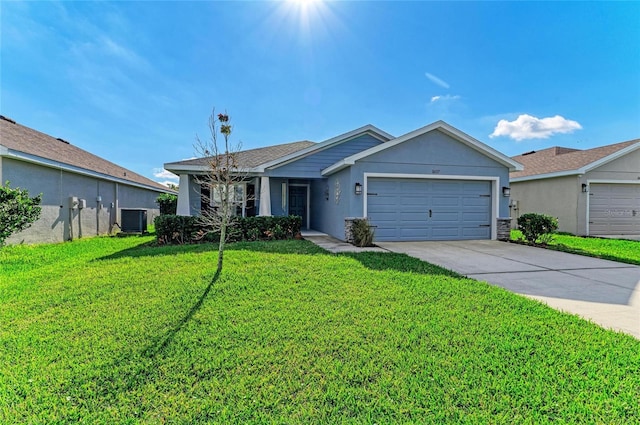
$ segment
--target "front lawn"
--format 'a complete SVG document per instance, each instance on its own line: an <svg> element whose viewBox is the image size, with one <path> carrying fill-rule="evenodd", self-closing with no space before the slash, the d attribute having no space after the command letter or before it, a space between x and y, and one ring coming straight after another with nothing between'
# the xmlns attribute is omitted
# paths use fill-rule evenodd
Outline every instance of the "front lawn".
<svg viewBox="0 0 640 425"><path fill-rule="evenodd" d="M152 247L150 237L96 238L57 245L7 247L0 249L0 423L93 423L469 423L638 423L640 419L640 342L630 336L606 330L574 316L559 313L539 303L398 254L378 253L330 255L306 241L234 244L227 250L224 273L212 283L216 252L208 246Z"/></svg>
<svg viewBox="0 0 640 425"><path fill-rule="evenodd" d="M566 234L555 234L552 241L547 246L547 248L565 252L617 261L632 264L640 265L640 241L613 239L590 237L583 237ZM511 239L517 241L521 239L522 233L517 230L511 230Z"/></svg>

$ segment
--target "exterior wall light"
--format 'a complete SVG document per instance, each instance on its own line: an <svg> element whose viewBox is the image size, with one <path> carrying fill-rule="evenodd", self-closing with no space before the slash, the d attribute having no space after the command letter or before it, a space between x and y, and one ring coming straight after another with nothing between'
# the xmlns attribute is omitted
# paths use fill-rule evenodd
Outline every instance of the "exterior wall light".
<svg viewBox="0 0 640 425"><path fill-rule="evenodd" d="M582 183L581 187L581 191L584 193L587 193L588 191L588 185L586 183Z"/></svg>
<svg viewBox="0 0 640 425"><path fill-rule="evenodd" d="M505 197L509 197L510 195L510 187L502 187L502 195Z"/></svg>
<svg viewBox="0 0 640 425"><path fill-rule="evenodd" d="M355 195L361 195L363 189L361 183L357 182L355 184Z"/></svg>

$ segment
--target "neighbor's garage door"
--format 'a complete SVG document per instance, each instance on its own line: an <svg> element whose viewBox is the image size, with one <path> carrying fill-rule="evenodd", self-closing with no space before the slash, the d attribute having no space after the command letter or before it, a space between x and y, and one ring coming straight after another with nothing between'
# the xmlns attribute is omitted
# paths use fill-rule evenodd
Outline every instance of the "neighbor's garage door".
<svg viewBox="0 0 640 425"><path fill-rule="evenodd" d="M600 184L591 183L589 189L589 234L594 235L640 235L640 184Z"/></svg>
<svg viewBox="0 0 640 425"><path fill-rule="evenodd" d="M382 241L458 240L471 239L491 239L491 189L489 181L472 181L382 178L370 178L368 182L367 199L367 215L375 230L375 240Z"/></svg>

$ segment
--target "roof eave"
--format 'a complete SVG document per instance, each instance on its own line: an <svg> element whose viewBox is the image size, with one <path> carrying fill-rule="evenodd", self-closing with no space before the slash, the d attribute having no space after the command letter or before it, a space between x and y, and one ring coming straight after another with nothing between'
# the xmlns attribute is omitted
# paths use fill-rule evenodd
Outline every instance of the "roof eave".
<svg viewBox="0 0 640 425"><path fill-rule="evenodd" d="M547 179L561 177L584 174L586 170L582 169L568 170L557 172L548 173L531 175L527 176L517 177L510 177L510 182L514 182L514 183L526 181L530 181L543 179Z"/></svg>
<svg viewBox="0 0 640 425"><path fill-rule="evenodd" d="M177 192L169 188L163 189L158 187L147 185L129 180L90 170L49 159L6 148L2 146L0 149L0 155L17 160L31 163L46 167L63 170L77 174L103 179L105 180L158 192L170 193L177 194Z"/></svg>

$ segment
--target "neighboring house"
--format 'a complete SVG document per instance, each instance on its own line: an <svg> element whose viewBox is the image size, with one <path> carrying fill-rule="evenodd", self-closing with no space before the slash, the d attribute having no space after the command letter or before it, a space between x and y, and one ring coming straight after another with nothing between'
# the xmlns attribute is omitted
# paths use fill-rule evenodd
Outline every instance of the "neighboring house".
<svg viewBox="0 0 640 425"><path fill-rule="evenodd" d="M94 235L109 233L122 227L122 210L126 210L125 221L142 223L145 218L149 224L159 212L155 199L162 193L175 193L162 185L83 150L62 139L55 138L19 124L8 118L0 115L0 180L3 184L9 180L11 188L19 187L29 191L30 197L42 193L42 212L40 218L29 228L7 239L7 244L24 243L57 242ZM130 223L134 228L136 223Z"/></svg>
<svg viewBox="0 0 640 425"><path fill-rule="evenodd" d="M320 143L304 141L244 151L239 156L240 169L247 174L247 181L234 189L242 196L243 204L236 213L243 215L298 215L302 217L302 227L326 233L340 239L350 239L346 231L352 218L367 217L375 229L375 241L484 239L497 239L501 225L501 238L508 237L509 225L509 199L503 195L503 188L509 187L509 171L522 169L518 163L441 120L396 138L370 124ZM203 204L201 194L211 189L199 187L195 176L206 172L206 161L196 159L165 164L165 169L180 176L178 214L198 215L202 208L212 207Z"/></svg>
<svg viewBox="0 0 640 425"><path fill-rule="evenodd" d="M512 218L517 219L522 213L537 212L551 215L559 219L559 230L579 235L619 235L640 235L640 139L584 150L557 147L526 153L512 158L525 166L524 170L511 172L511 188Z"/></svg>

